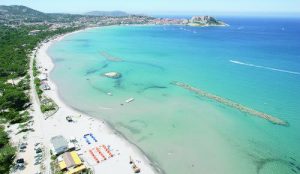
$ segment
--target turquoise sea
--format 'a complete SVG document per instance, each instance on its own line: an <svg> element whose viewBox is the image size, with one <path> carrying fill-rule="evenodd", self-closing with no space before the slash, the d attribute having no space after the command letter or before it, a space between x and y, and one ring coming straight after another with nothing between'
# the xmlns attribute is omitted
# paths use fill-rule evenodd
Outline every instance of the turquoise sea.
<svg viewBox="0 0 300 174"><path fill-rule="evenodd" d="M245 18L227 17L222 19L231 26L227 27L152 26L114 26L92 29L65 37L62 41L54 44L48 51L56 65L50 76L58 86L60 95L65 102L76 109L107 121L130 141L140 147L154 164L167 174L291 174L300 173L300 20L295 18ZM171 84L172 81L180 81L206 91L242 104L249 107L275 116L290 123L289 127L275 125L267 121L228 107ZM106 78L101 74L114 71L122 73L121 79L112 79ZM123 61L109 61L103 54L116 58ZM132 97L136 100L130 103L124 101Z"/></svg>

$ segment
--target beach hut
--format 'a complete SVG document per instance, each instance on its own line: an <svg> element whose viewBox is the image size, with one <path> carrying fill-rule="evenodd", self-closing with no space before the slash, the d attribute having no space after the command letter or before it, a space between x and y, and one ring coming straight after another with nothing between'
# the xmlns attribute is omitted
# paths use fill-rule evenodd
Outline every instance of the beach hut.
<svg viewBox="0 0 300 174"><path fill-rule="evenodd" d="M86 169L86 167L83 163L78 155L75 151L70 151L72 152L66 152L61 155L58 159L58 165L61 171L66 172L66 174L76 174L80 173Z"/></svg>
<svg viewBox="0 0 300 174"><path fill-rule="evenodd" d="M66 139L62 136L54 136L56 137L52 137L51 140L51 141L53 148L52 148L54 155L59 155L63 153L68 150L68 143Z"/></svg>
<svg viewBox="0 0 300 174"><path fill-rule="evenodd" d="M74 150L75 148L74 144L72 143L68 143L68 142L63 136L59 135L60 136L56 136L51 138L52 148L53 154L58 156L59 155L65 152L70 150Z"/></svg>

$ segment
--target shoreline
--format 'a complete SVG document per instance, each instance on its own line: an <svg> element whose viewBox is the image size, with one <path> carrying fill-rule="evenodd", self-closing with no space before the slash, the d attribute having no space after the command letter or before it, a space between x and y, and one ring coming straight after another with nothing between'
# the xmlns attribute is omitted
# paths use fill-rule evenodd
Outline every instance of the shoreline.
<svg viewBox="0 0 300 174"><path fill-rule="evenodd" d="M61 115L62 112L69 115L80 115L80 120L85 121L90 120L90 124L99 124L103 129L100 134L102 140L104 136L111 136L110 138L118 142L111 146L120 146L116 147L122 152L126 151L121 160L119 158L118 162L123 164L114 164L119 166L110 166L113 170L106 170L108 169L101 170L101 164L99 164L99 167L94 167L95 173L102 172L106 172L115 173L114 171L121 173L126 173L125 171L117 168L124 168L126 165L129 168L128 173L132 173L129 163L129 158L131 157L135 160L138 167L141 168L141 173L162 173L161 169L147 157L143 151L135 144L129 141L122 133L117 130L108 122L102 119L93 117L81 111L66 104L61 97L61 94L59 94L57 86L51 78L51 73L55 67L51 57L48 53L48 49L54 44L62 40L66 37L77 33L102 27L89 27L91 28L86 28L75 31L54 37L48 40L50 41L41 43L36 51L36 57L37 65L39 65L45 69L47 69L46 73L48 73L49 77L47 82L52 89L48 91L44 91L44 94L48 97L54 100L59 107L59 111L45 121L56 119L54 120L58 121L68 115ZM61 132L64 132L64 127L62 127ZM91 127L91 131L95 131ZM126 157L127 156L128 160L125 161ZM59 115L60 119L56 117Z"/></svg>

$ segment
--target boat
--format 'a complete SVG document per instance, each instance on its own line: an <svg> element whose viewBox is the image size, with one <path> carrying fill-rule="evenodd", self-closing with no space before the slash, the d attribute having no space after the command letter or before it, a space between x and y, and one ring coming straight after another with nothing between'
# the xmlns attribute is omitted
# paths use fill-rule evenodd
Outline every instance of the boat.
<svg viewBox="0 0 300 174"><path fill-rule="evenodd" d="M130 98L128 99L124 102L128 103L132 102L134 99L135 98Z"/></svg>

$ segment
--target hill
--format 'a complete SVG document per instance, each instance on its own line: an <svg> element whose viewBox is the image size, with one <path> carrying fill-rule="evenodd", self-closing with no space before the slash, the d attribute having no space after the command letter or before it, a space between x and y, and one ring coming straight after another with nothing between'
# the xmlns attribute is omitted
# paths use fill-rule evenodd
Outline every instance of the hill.
<svg viewBox="0 0 300 174"><path fill-rule="evenodd" d="M17 15L22 16L20 15L33 16L40 15L44 16L45 14L36 10L29 8L25 6L14 5L10 6L0 5L0 14L3 15L12 15L19 16Z"/></svg>
<svg viewBox="0 0 300 174"><path fill-rule="evenodd" d="M28 7L15 5L9 6L0 5L0 21L3 20L17 21L34 22L41 22L45 20L51 20L51 16L48 15L42 12L29 8Z"/></svg>
<svg viewBox="0 0 300 174"><path fill-rule="evenodd" d="M94 26L105 25L128 24L142 24L146 23L153 18L147 16L131 15L125 12L121 11L95 11L89 12L85 14L78 14L56 13L45 13L29 8L25 6L17 6L19 5L8 6L0 5L0 24L13 25L24 25L43 24L56 24L72 26Z"/></svg>

